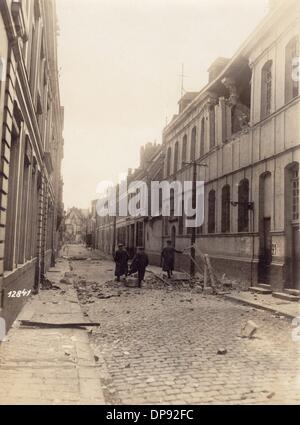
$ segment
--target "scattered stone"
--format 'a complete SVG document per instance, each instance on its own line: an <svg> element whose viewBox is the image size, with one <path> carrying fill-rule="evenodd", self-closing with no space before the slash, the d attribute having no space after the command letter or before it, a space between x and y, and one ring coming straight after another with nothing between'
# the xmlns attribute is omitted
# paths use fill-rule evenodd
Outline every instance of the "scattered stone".
<svg viewBox="0 0 300 425"><path fill-rule="evenodd" d="M206 295L213 295L214 291L212 287L204 287L203 290L203 294Z"/></svg>
<svg viewBox="0 0 300 425"><path fill-rule="evenodd" d="M99 361L99 357L96 355L94 355L94 358L97 363Z"/></svg>
<svg viewBox="0 0 300 425"><path fill-rule="evenodd" d="M249 338L249 339L253 338L256 333L258 329L258 327L254 321L250 320L246 323L246 324L242 326L241 331L241 337L244 338Z"/></svg>
<svg viewBox="0 0 300 425"><path fill-rule="evenodd" d="M60 283L70 285L72 284L72 281L68 278L64 278L60 280Z"/></svg>
<svg viewBox="0 0 300 425"><path fill-rule="evenodd" d="M101 294L98 294L97 298L100 299L108 299L112 298L112 295L106 295L99 293Z"/></svg>
<svg viewBox="0 0 300 425"><path fill-rule="evenodd" d="M74 278L76 275L74 273L70 272L65 272L65 273L64 277L67 278Z"/></svg>
<svg viewBox="0 0 300 425"><path fill-rule="evenodd" d="M217 352L218 355L226 355L228 351L227 350L226 348L219 348Z"/></svg>
<svg viewBox="0 0 300 425"><path fill-rule="evenodd" d="M130 368L131 367L130 363L129 363L125 365L125 368Z"/></svg>
<svg viewBox="0 0 300 425"><path fill-rule="evenodd" d="M273 398L275 396L275 392L272 392L268 394L267 397L269 399Z"/></svg>
<svg viewBox="0 0 300 425"><path fill-rule="evenodd" d="M52 282L48 279L44 279L41 284L41 290L50 290L54 287L53 286Z"/></svg>

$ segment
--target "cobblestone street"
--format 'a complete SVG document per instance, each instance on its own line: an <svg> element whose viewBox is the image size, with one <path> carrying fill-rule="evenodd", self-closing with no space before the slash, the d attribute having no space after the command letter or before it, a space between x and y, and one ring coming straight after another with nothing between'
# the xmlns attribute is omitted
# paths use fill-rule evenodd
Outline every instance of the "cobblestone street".
<svg viewBox="0 0 300 425"><path fill-rule="evenodd" d="M90 339L94 353L99 365L106 403L166 403L170 404L187 403L232 403L236 404L271 403L300 403L300 344L292 341L292 326L291 321L254 308L235 304L220 297L197 294L191 292L166 289L144 289L126 288L123 283L118 284L113 281L113 263L107 260L93 261L72 261L74 272L85 282L86 288L84 295L79 291L79 295L85 315L89 315L90 319L101 323L100 327L90 333ZM241 328L249 320L253 320L260 327L254 339L244 339L239 336ZM227 349L227 354L217 354L219 349Z"/></svg>

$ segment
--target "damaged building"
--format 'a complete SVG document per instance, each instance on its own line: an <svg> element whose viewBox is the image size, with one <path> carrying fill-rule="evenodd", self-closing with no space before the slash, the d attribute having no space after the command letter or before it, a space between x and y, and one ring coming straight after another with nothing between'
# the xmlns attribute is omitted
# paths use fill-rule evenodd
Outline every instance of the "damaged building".
<svg viewBox="0 0 300 425"><path fill-rule="evenodd" d="M0 100L1 164L0 170L1 216L0 229L1 234L0 281L0 312L9 327L27 299L19 292L33 288L37 290L48 268L54 263L60 245L63 217L61 163L63 156L63 130L64 112L60 102L57 56L57 20L54 0L3 0L0 4L0 55L1 59Z"/></svg>
<svg viewBox="0 0 300 425"><path fill-rule="evenodd" d="M299 2L289 0L272 3L269 14L259 26L248 38L231 59L219 58L209 67L209 83L183 110L179 107L179 113L164 130L163 143L166 155L164 179L192 180L192 161L197 160L197 180L205 181L205 220L202 227L197 229L196 245L210 256L217 271L233 278L246 280L252 287L259 284L274 291L281 291L285 289L300 289L299 218L299 82L293 78L293 58L299 56L300 18ZM184 248L188 243L190 230L180 224L180 218L175 222L164 218L165 240L173 234L178 249ZM177 262L187 267L186 260L183 255Z"/></svg>
<svg viewBox="0 0 300 425"><path fill-rule="evenodd" d="M299 190L300 128L299 79L295 78L295 58L299 58L300 18L300 3L295 0L271 1L269 13L238 50L232 58L217 58L209 68L208 84L198 92L188 92L180 99L178 112L163 131L163 141L160 154L152 159L151 164L163 162L161 173L152 177L144 165L133 176L129 175L128 179L152 178L170 181L192 181L195 164L197 180L205 182L205 216L203 225L196 229L196 246L210 257L215 270L231 278L242 280L252 287L258 286L270 291L297 294L300 289ZM97 246L107 252L112 252L116 241L120 241L131 249L140 244L144 245L153 264L159 264L161 248L170 238L178 251L191 245L192 229L186 227L184 217L175 217L171 213L171 217L148 217L139 219L106 217L97 222ZM190 257L178 254L176 262L179 269L190 270Z"/></svg>

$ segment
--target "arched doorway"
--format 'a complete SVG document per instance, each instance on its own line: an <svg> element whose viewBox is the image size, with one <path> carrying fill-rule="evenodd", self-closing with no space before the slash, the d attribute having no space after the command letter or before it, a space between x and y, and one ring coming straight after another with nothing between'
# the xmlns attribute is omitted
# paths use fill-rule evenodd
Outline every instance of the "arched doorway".
<svg viewBox="0 0 300 425"><path fill-rule="evenodd" d="M295 162L286 167L285 172L285 222L286 254L286 288L300 290L300 238L299 215L299 163Z"/></svg>
<svg viewBox="0 0 300 425"><path fill-rule="evenodd" d="M272 260L272 243L271 230L272 208L273 203L272 200L272 178L270 172L266 172L260 176L259 197L259 224L260 244L259 257L258 278L260 283L270 284L270 271Z"/></svg>

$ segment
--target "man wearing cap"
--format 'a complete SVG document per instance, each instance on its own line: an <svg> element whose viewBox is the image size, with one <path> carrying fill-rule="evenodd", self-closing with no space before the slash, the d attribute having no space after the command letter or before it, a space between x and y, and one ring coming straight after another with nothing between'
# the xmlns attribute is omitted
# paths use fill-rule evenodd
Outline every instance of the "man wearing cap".
<svg viewBox="0 0 300 425"><path fill-rule="evenodd" d="M115 271L116 280L119 282L122 275L127 275L128 271L128 263L129 257L127 252L124 248L123 244L118 244L118 250L116 251L114 256L114 260L116 264Z"/></svg>
<svg viewBox="0 0 300 425"><path fill-rule="evenodd" d="M175 260L175 253L179 253L182 254L182 252L181 251L177 251L172 245L172 241L168 240L170 241L167 241L167 245L163 250L161 255L161 259L162 267L164 272L167 272L168 276L170 279L173 273Z"/></svg>

